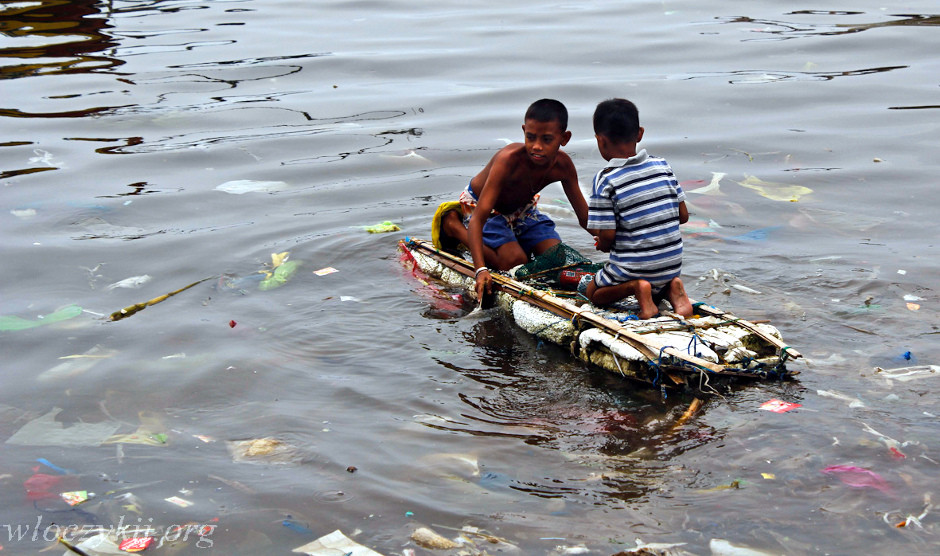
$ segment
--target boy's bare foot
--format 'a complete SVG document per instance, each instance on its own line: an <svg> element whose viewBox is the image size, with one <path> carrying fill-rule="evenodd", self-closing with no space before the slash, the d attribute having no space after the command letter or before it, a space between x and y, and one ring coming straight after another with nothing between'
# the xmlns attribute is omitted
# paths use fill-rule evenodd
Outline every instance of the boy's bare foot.
<svg viewBox="0 0 940 556"><path fill-rule="evenodd" d="M677 277L672 280L669 285L669 291L668 298L673 307L674 312L685 318L693 316L693 308L685 290L681 279Z"/></svg>
<svg viewBox="0 0 940 556"><path fill-rule="evenodd" d="M638 317L643 320L651 318L655 316L659 313L658 305L654 301L652 295L652 289L650 283L645 280L636 280L633 288L633 292L637 300L640 307Z"/></svg>

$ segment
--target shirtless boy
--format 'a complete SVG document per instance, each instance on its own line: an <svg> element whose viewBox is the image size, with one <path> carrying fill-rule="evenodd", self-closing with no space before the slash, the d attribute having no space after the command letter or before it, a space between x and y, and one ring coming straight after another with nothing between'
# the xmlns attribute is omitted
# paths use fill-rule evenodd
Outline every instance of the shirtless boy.
<svg viewBox="0 0 940 556"><path fill-rule="evenodd" d="M512 143L496 153L482 171L472 178L460 197L464 218L455 211L447 212L442 221L443 233L469 247L476 272L476 292L479 298L492 290L492 278L487 267L504 270L528 262L530 254L539 255L561 241L550 218L536 210L537 193L552 182L560 181L568 200L576 213L581 227L586 229L588 208L578 184L575 166L569 156L559 149L570 141L571 133L567 129L568 114L563 104L557 100L543 99L532 104L526 112L523 125L524 143Z"/></svg>
<svg viewBox="0 0 940 556"><path fill-rule="evenodd" d="M611 254L610 259L587 286L586 295L594 305L607 305L630 295L635 295L640 306L639 318L648 319L659 313L657 299L668 298L675 312L684 317L691 317L693 309L680 277L683 246L679 225L689 220L684 194L667 162L661 158L648 155L644 149L637 151L637 145L643 137L644 127L640 128L637 107L626 99L610 99L600 103L595 110L593 121L599 152L608 163L595 177L590 198L588 230L598 238L597 249Z"/></svg>

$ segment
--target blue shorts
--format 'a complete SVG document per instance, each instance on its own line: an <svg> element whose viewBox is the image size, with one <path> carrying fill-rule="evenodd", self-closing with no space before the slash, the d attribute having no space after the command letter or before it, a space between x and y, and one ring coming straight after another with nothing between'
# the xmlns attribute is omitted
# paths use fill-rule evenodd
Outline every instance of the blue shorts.
<svg viewBox="0 0 940 556"><path fill-rule="evenodd" d="M556 231L554 222L546 215L534 210L522 218L515 220L511 227L505 217L498 215L491 216L483 226L483 243L494 250L507 243L516 241L527 255L532 253L536 245L547 239L562 240Z"/></svg>
<svg viewBox="0 0 940 556"><path fill-rule="evenodd" d="M494 250L509 242L518 242L523 250L527 255L533 252L536 245L547 239L554 239L562 241L551 218L539 212L535 206L537 195L529 208L522 209L520 214L512 218L502 215L495 214L490 216L484 224L483 231L483 244ZM460 200L461 204L468 203L474 206L478 199L472 188L471 184L468 183L461 195ZM463 210L464 226L468 226L471 215L471 209Z"/></svg>

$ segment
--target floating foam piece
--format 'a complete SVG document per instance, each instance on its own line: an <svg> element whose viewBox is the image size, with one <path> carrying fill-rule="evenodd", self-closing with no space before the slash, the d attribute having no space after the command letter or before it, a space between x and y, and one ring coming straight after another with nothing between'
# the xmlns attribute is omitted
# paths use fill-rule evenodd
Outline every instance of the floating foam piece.
<svg viewBox="0 0 940 556"><path fill-rule="evenodd" d="M269 193L284 190L288 188L288 184L281 181L265 181L243 180L233 180L216 186L215 190L221 191L226 193L239 195L250 192Z"/></svg>

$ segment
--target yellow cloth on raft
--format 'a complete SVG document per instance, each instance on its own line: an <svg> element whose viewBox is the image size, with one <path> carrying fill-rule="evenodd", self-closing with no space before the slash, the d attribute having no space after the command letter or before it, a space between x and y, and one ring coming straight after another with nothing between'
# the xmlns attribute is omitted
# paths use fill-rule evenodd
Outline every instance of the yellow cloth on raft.
<svg viewBox="0 0 940 556"><path fill-rule="evenodd" d="M461 203L458 201L448 201L440 204L435 213L432 219L431 230L431 236L434 247L440 250L444 250L443 239L447 239L451 245L456 241L444 235L442 231L442 224L444 215L451 211L461 211Z"/></svg>

